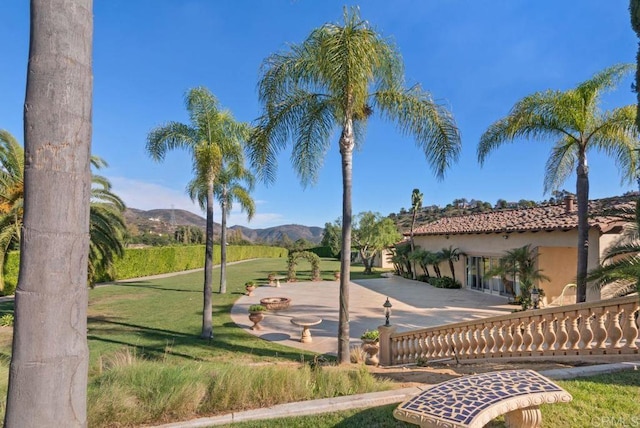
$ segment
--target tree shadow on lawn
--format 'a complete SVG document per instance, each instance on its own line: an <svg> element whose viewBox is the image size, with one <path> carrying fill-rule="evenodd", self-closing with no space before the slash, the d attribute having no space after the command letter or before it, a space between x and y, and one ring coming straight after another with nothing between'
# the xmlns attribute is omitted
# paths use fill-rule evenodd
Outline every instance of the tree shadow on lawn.
<svg viewBox="0 0 640 428"><path fill-rule="evenodd" d="M162 359L168 354L191 360L204 361L208 359L175 350L192 347L199 353L203 351L218 351L231 352L259 357L277 357L299 362L302 356L309 353L281 346L274 346L270 343L254 337L238 328L234 323L226 323L221 326L214 326L214 336L212 340L201 339L197 330L192 334L138 325L109 319L105 317L99 318L95 317L89 320L89 330L88 339L109 343L117 344L134 348L141 354L153 359ZM108 336L117 335L133 335L137 338L141 338L152 343L142 343L117 339ZM104 330L97 327L101 324L123 327Z"/></svg>
<svg viewBox="0 0 640 428"><path fill-rule="evenodd" d="M198 293L202 293L202 290L198 290L184 289L164 287L160 285L151 285L151 281L142 281L141 282L119 283L112 284L115 285L124 287L147 288L162 291L174 291L179 292Z"/></svg>
<svg viewBox="0 0 640 428"><path fill-rule="evenodd" d="M0 316L7 314L13 314L14 312L14 300L8 300L10 301L0 302Z"/></svg>

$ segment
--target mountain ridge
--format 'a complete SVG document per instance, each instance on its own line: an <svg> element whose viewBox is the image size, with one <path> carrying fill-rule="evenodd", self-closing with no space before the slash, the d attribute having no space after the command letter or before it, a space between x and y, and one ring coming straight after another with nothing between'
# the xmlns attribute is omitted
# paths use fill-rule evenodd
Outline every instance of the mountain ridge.
<svg viewBox="0 0 640 428"><path fill-rule="evenodd" d="M160 209L144 210L133 208L127 208L124 216L128 227L136 229L140 233L172 234L177 226L194 226L204 230L206 226L206 219L198 215L182 209ZM228 232L239 232L242 239L255 243L273 243L288 239L292 241L304 239L319 245L325 228L295 224L286 224L272 227L255 229L244 226L236 225L227 228ZM221 225L214 221L214 235L221 235Z"/></svg>

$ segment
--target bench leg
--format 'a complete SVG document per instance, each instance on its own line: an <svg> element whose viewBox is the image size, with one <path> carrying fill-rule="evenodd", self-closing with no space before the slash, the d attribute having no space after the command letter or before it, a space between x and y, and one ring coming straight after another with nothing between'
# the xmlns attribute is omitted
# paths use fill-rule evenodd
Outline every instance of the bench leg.
<svg viewBox="0 0 640 428"><path fill-rule="evenodd" d="M527 408L519 409L509 412L504 415L505 423L508 428L538 428L542 426L542 418L539 406L532 406Z"/></svg>

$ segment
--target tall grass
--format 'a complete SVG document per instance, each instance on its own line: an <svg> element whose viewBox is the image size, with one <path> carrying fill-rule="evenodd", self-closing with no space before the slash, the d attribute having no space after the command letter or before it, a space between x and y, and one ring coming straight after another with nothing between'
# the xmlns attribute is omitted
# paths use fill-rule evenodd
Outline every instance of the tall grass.
<svg viewBox="0 0 640 428"><path fill-rule="evenodd" d="M282 403L366 392L391 388L390 384L376 380L365 368L315 367L302 363L295 363L245 366L233 364L194 363L192 367L142 359L127 349L102 364L101 373L90 380L88 397L89 425L95 427L135 426L140 424L164 422L259 407L266 407Z"/></svg>

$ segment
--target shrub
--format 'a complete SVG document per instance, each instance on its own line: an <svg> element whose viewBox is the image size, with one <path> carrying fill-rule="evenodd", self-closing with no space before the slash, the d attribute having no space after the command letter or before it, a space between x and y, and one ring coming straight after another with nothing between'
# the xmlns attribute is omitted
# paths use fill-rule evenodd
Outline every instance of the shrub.
<svg viewBox="0 0 640 428"><path fill-rule="evenodd" d="M13 326L14 322L14 315L10 313L9 313L2 315L0 318L0 326L6 327Z"/></svg>
<svg viewBox="0 0 640 428"><path fill-rule="evenodd" d="M361 335L361 339L364 340L375 340L375 341L379 340L379 331L377 330L367 330Z"/></svg>
<svg viewBox="0 0 640 428"><path fill-rule="evenodd" d="M440 278L432 278L428 281L431 285L438 288L457 289L461 288L461 284L458 280L454 281L452 277L442 277Z"/></svg>
<svg viewBox="0 0 640 428"><path fill-rule="evenodd" d="M263 312L267 310L265 306L257 304L253 305L251 305L248 309L249 312Z"/></svg>

